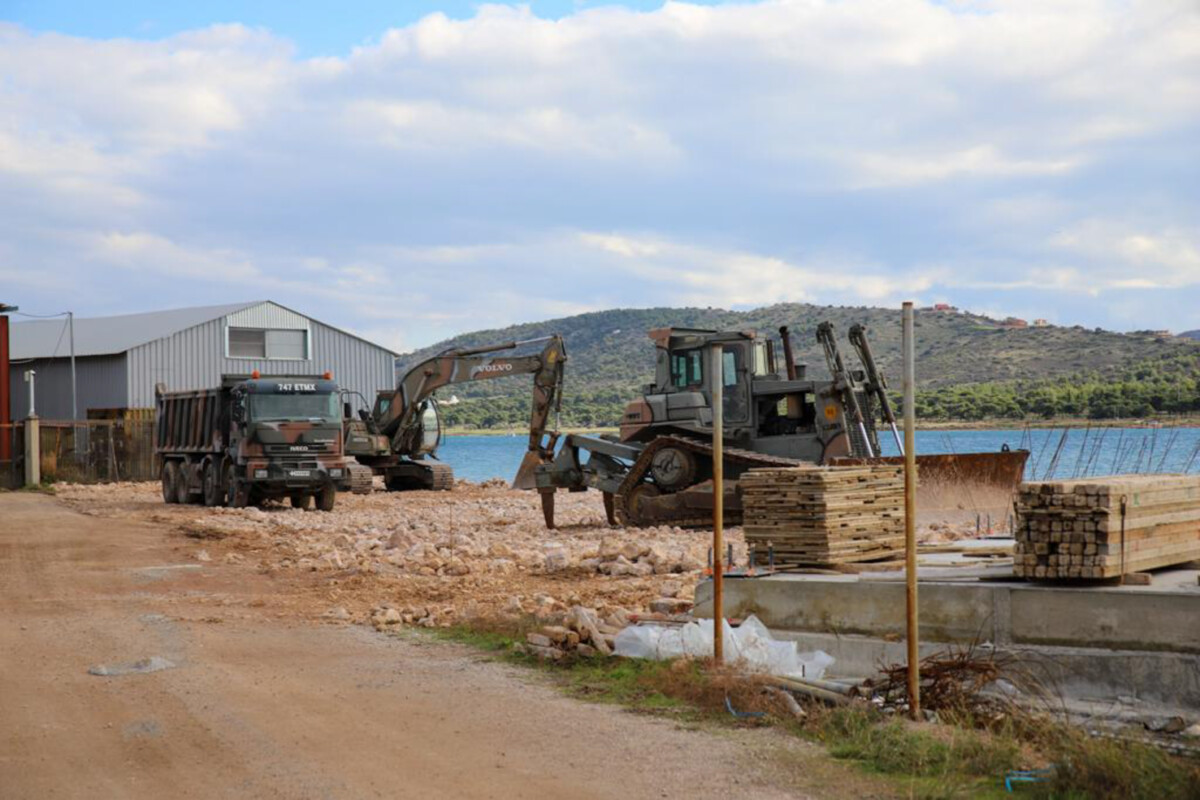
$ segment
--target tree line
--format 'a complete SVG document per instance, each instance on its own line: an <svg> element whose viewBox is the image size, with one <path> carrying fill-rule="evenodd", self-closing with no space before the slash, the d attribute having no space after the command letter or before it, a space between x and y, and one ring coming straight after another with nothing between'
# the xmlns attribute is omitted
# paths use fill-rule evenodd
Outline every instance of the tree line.
<svg viewBox="0 0 1200 800"><path fill-rule="evenodd" d="M1200 413L1200 356L1178 354L1145 361L1123 370L1083 372L1060 378L985 382L919 391L916 397L916 412L918 419L967 422L994 419L1019 420L1026 419L1087 418L1093 419L1144 418L1164 414ZM486 430L527 427L530 410L529 395L524 393L473 397L453 405L442 405L444 423L449 427ZM627 402L635 398L636 390L605 389L567 392L562 403L562 427L617 427ZM898 411L902 406L898 393L894 400Z"/></svg>

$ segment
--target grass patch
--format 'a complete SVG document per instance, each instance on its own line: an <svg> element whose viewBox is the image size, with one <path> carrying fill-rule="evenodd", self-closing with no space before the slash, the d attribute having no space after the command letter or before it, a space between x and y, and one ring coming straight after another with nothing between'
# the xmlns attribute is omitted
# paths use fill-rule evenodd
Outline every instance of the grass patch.
<svg viewBox="0 0 1200 800"><path fill-rule="evenodd" d="M1003 776L1007 771L1022 767L1020 744L1014 739L955 725L917 725L906 720L885 716L869 708L855 706L832 709L809 707L810 717L801 728L801 733L824 744L833 757L856 761L869 771L908 778L913 781L912 794L918 797L977 797L1003 793Z"/></svg>
<svg viewBox="0 0 1200 800"><path fill-rule="evenodd" d="M1056 771L1045 795L1058 797L1145 800L1162 800L1166 798L1179 798L1183 800L1200 800L1200 764L1170 754L1150 745L1132 741L1090 737L1080 730L1056 725L1053 741L1046 744L1046 750L1053 755Z"/></svg>
<svg viewBox="0 0 1200 800"><path fill-rule="evenodd" d="M942 723L918 724L883 713L863 703L829 709L821 704L806 704L807 718L795 721L765 689L771 682L697 660L665 662L614 658L565 658L559 662L545 662L520 652L526 634L544 624L531 617L519 620L474 620L469 624L428 631L437 638L459 642L517 663L542 669L573 697L691 721L743 726L773 725L822 744L833 757L854 763L865 772L902 780L907 795L921 798L1008 797L1003 782L1008 771L1052 767L1052 774L1046 782L1017 784L1013 793L1036 798L1111 798L1200 800L1200 765L1140 742L1097 738L1057 721L1016 712L984 721L967 714L941 713ZM736 718L726 709L726 697L737 711L765 711L765 718Z"/></svg>
<svg viewBox="0 0 1200 800"><path fill-rule="evenodd" d="M56 495L56 489L52 482L44 482L37 485L32 485L22 486L10 489L0 489L0 492L10 492L39 493L53 496Z"/></svg>

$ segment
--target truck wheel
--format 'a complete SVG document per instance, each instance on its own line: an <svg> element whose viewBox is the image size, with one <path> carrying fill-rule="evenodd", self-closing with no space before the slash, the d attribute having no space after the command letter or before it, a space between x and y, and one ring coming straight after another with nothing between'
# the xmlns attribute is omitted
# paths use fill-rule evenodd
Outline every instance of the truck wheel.
<svg viewBox="0 0 1200 800"><path fill-rule="evenodd" d="M175 484L176 492L176 498L175 502L181 504L188 504L190 501L190 489L189 487L192 469L190 465L186 462L180 462L178 466L177 479Z"/></svg>
<svg viewBox="0 0 1200 800"><path fill-rule="evenodd" d="M249 501L249 487L237 479L235 466L231 463L225 467L226 504L232 508L243 508L247 506Z"/></svg>
<svg viewBox="0 0 1200 800"><path fill-rule="evenodd" d="M309 510L312 504L313 495L305 492L293 492L290 496L290 503L293 508L304 510Z"/></svg>
<svg viewBox="0 0 1200 800"><path fill-rule="evenodd" d="M331 484L322 488L317 495L317 505L318 509L324 512L328 512L332 511L335 505L336 497L336 488Z"/></svg>
<svg viewBox="0 0 1200 800"><path fill-rule="evenodd" d="M202 479L202 491L204 504L209 507L224 505L225 494L222 490L219 473L219 468L211 461L204 463Z"/></svg>
<svg viewBox="0 0 1200 800"><path fill-rule="evenodd" d="M168 504L173 504L177 503L177 489L176 485L179 478L177 462L172 461L167 461L163 464L161 472L162 492L164 502Z"/></svg>

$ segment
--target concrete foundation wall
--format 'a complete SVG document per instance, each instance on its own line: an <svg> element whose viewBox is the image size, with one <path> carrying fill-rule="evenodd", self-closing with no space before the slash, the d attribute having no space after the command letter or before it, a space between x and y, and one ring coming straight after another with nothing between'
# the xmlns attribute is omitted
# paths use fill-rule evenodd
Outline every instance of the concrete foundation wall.
<svg viewBox="0 0 1200 800"><path fill-rule="evenodd" d="M923 642L955 642L986 641L1002 645L1015 644L1178 652L1200 654L1200 591L1158 591L1148 588L1076 588L1010 583L920 583L920 635ZM905 636L905 587L901 581L860 580L854 577L777 576L772 578L726 580L726 616L741 617L754 613L771 628L785 631L861 635L884 638ZM697 587L697 604L711 616L711 582Z"/></svg>
<svg viewBox="0 0 1200 800"><path fill-rule="evenodd" d="M1041 702L1064 701L1109 704L1112 709L1138 711L1148 704L1179 709L1200 709L1200 591L1195 570L1182 570L1160 590L1153 587L1071 587L1018 583L924 581L919 585L921 656L929 655L953 644L985 643L1017 657L1022 668L1014 672L1014 684L1022 676L1032 676L1045 694ZM862 579L856 576L781 576L725 580L725 616L735 618L756 615L779 637L797 641L803 650L823 650L836 658L833 674L855 678L871 677L883 666L905 662L905 587L902 581ZM712 616L712 583L706 582L696 588L696 615Z"/></svg>

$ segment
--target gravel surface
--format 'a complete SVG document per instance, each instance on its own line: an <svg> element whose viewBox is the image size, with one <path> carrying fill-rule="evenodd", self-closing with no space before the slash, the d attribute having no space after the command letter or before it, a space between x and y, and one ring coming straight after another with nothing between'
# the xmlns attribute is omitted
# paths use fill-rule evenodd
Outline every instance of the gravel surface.
<svg viewBox="0 0 1200 800"><path fill-rule="evenodd" d="M480 616L557 618L573 605L591 606L610 625L621 627L630 613L644 612L657 597L691 600L709 557L710 531L663 526L637 529L611 528L606 522L599 493L558 493L555 531L545 529L537 494L509 489L501 480L478 485L460 481L451 492L376 492L368 496L340 494L334 512L301 511L284 505L235 509L163 504L157 483L129 483L98 485L58 484L57 494L82 513L171 525L197 546L191 557L202 563L215 559L255 566L259 572L310 590L315 603L311 612L336 620L368 621L374 609L394 607L406 623L441 627ZM975 525L934 523L924 525L919 539L933 544L973 537ZM725 530L735 565L746 563L747 553L740 526Z"/></svg>
<svg viewBox="0 0 1200 800"><path fill-rule="evenodd" d="M445 625L477 615L535 615L549 620L576 604L596 608L602 619L623 622L624 615L645 610L653 599L664 597L690 599L708 558L709 531L666 527L626 529L608 527L598 493L560 494L557 503L558 530L545 529L537 496L495 484L476 485L460 482L451 492L377 492L369 496L339 495L336 509L329 513L296 510L284 505L239 509L164 505L157 484L57 485L57 494L74 508L90 515L170 524L196 543L195 559L250 563L273 577L305 576L313 586L337 586L338 606L320 609L330 616L362 621L373 606L390 605L424 625ZM740 527L725 531L737 564L746 560Z"/></svg>

